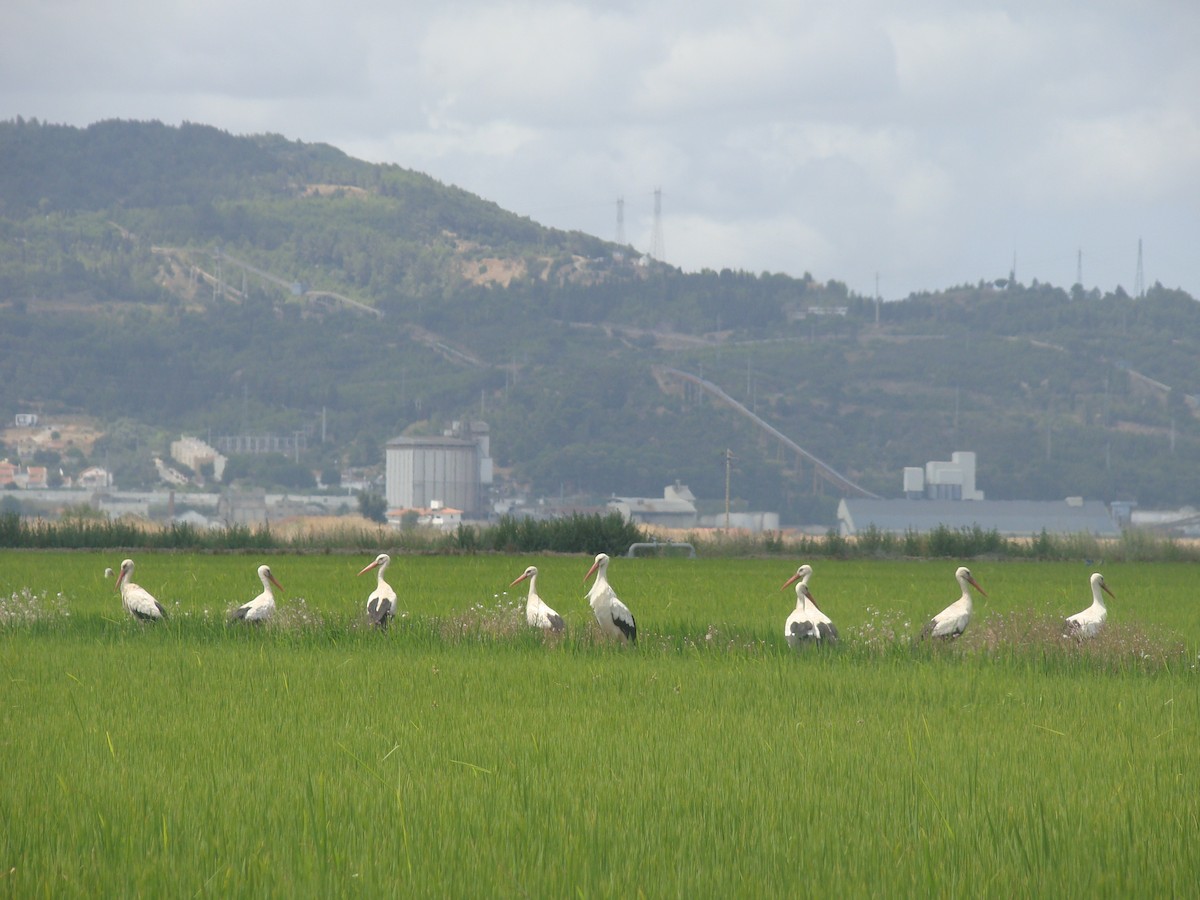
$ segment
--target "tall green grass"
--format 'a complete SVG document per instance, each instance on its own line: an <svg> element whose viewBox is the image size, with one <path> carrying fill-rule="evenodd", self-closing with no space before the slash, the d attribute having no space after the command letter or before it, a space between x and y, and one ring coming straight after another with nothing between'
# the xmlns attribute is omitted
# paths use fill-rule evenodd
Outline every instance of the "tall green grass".
<svg viewBox="0 0 1200 900"><path fill-rule="evenodd" d="M361 608L373 582L353 574L372 557L137 554L137 579L168 605L171 621L150 627L127 619L103 571L108 553L0 553L0 600L21 594L22 615L0 624L0 667L6 687L0 721L0 886L13 896L171 894L226 896L735 895L1187 895L1200 877L1200 794L1194 762L1200 722L1195 654L1200 625L1185 565L1106 564L1114 646L1092 652L1058 637L1051 624L1086 605L1088 567L1077 564L980 562L971 568L988 593L963 641L914 645L911 633L957 594L951 562L819 561L811 586L843 633L841 647L790 653L780 632L795 595L779 589L796 560L613 560L611 581L640 620L637 648L601 641L591 631L582 581L589 557L399 556L389 571L406 615L385 635L361 626ZM530 561L539 565L541 594L569 620L566 638L546 639L525 629L509 583ZM229 627L223 611L257 593L256 564L268 561L285 588L273 627Z"/></svg>

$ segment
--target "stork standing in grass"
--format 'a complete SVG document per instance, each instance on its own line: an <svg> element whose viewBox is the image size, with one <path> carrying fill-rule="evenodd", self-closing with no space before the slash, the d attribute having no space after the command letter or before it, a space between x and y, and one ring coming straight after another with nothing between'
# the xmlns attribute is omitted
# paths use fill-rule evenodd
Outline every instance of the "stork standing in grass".
<svg viewBox="0 0 1200 900"><path fill-rule="evenodd" d="M831 644L838 642L838 631L830 619L817 607L808 585L808 581L812 574L811 566L804 564L797 569L794 575L782 585L781 591L795 583L796 606L785 622L784 634L789 646L796 648L807 642L823 642Z"/></svg>
<svg viewBox="0 0 1200 900"><path fill-rule="evenodd" d="M969 622L972 610L972 601L968 586L972 586L986 597L986 593L975 580L968 568L960 566L956 571L955 576L960 586L961 592L960 598L933 617L921 631L921 638L931 637L952 638L956 637L964 632Z"/></svg>
<svg viewBox="0 0 1200 900"><path fill-rule="evenodd" d="M265 564L258 567L257 574L263 585L263 591L252 600L240 606L230 614L230 621L263 622L271 618L275 610L275 600L272 585L282 590L282 586L276 581L269 567Z"/></svg>
<svg viewBox="0 0 1200 900"><path fill-rule="evenodd" d="M1116 599L1106 584L1102 574L1097 572L1090 575L1090 584L1093 600L1092 604L1084 610L1067 618L1065 622L1065 635L1086 638L1094 637L1100 631L1106 620L1107 611L1102 592Z"/></svg>
<svg viewBox="0 0 1200 900"><path fill-rule="evenodd" d="M618 598L609 583L606 574L610 558L606 553L599 553L584 578L585 583L594 572L596 577L587 597L601 630L607 636L622 637L636 644L637 630L633 615L626 605Z"/></svg>
<svg viewBox="0 0 1200 900"><path fill-rule="evenodd" d="M120 592L123 605L127 612L141 621L159 621L167 618L164 607L145 589L132 581L134 563L132 559L126 559L122 562L115 586Z"/></svg>
<svg viewBox="0 0 1200 900"><path fill-rule="evenodd" d="M384 574L391 561L389 554L380 553L373 562L364 567L357 575L361 575L373 569L377 570L377 584L375 590L369 595L366 606L367 617L371 624L385 631L396 612L397 598L396 592L384 578Z"/></svg>
<svg viewBox="0 0 1200 900"><path fill-rule="evenodd" d="M526 605L526 616L528 624L533 627L556 632L562 632L565 628L565 623L561 616L541 599L537 592L536 582L538 573L537 567L531 565L515 580L509 586L514 586L526 580L530 581Z"/></svg>

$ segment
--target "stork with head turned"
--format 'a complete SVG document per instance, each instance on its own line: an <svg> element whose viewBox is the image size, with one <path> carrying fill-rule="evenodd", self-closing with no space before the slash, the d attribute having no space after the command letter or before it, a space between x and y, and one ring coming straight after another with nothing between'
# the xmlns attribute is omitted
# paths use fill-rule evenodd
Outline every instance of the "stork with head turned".
<svg viewBox="0 0 1200 900"><path fill-rule="evenodd" d="M115 586L120 592L123 606L129 614L141 621L159 621L167 618L164 606L145 589L132 581L134 563L132 559L126 559L122 562Z"/></svg>
<svg viewBox="0 0 1200 900"><path fill-rule="evenodd" d="M602 633L612 637L622 637L636 644L637 630L633 615L628 608L616 595L608 581L606 572L610 559L606 553L599 553L584 578L585 583L594 572L596 577L587 597Z"/></svg>
<svg viewBox="0 0 1200 900"><path fill-rule="evenodd" d="M397 599L396 592L384 578L384 574L391 560L387 553L380 553L373 562L364 567L357 575L361 575L373 569L377 570L377 584L375 590L370 593L366 606L366 611L369 622L382 630L386 630L396 611Z"/></svg>
<svg viewBox="0 0 1200 900"><path fill-rule="evenodd" d="M812 574L811 566L804 564L797 569L794 575L782 585L781 591L795 583L796 606L785 622L784 634L789 646L795 648L809 642L837 643L839 637L836 627L829 618L816 605L808 585L808 581Z"/></svg>
<svg viewBox="0 0 1200 900"><path fill-rule="evenodd" d="M921 631L921 638L931 637L952 638L956 637L964 632L969 622L972 610L972 602L968 586L972 586L986 597L986 593L975 580L968 568L960 566L956 571L955 576L960 586L961 592L960 598L933 617Z"/></svg>
<svg viewBox="0 0 1200 900"><path fill-rule="evenodd" d="M236 608L229 616L230 621L264 622L271 618L275 610L275 600L272 585L282 590L282 586L276 581L269 567L265 564L258 567L257 574L263 585L263 591L252 600Z"/></svg>
<svg viewBox="0 0 1200 900"><path fill-rule="evenodd" d="M1115 600L1115 596L1107 586L1101 573L1097 572L1090 575L1090 584L1093 600L1091 605L1084 610L1067 618L1064 624L1064 635L1085 638L1094 637L1100 631L1106 620L1107 610L1102 594L1106 593Z"/></svg>
<svg viewBox="0 0 1200 900"><path fill-rule="evenodd" d="M538 574L537 567L531 565L517 578L509 586L514 586L526 580L530 581L526 605L526 616L528 624L533 627L556 632L562 632L565 628L565 623L561 616L541 599L537 592L536 582Z"/></svg>

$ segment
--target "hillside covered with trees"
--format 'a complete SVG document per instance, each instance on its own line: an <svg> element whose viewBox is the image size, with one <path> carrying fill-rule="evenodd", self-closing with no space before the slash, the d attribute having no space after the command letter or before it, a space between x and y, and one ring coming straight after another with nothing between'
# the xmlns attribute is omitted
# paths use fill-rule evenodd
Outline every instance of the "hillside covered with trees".
<svg viewBox="0 0 1200 900"><path fill-rule="evenodd" d="M491 424L493 454L505 473L540 494L659 495L664 484L683 480L702 500L723 497L726 449L734 451L734 497L754 509L778 509L789 522L831 521L837 495L739 415L656 378L656 366L682 370L709 380L809 451L875 494L898 496L902 469L964 449L978 452L980 485L990 498L1131 500L1147 508L1200 502L1200 306L1187 294L1155 285L1142 297L987 280L880 305L834 281L729 271L689 274L585 234L557 232L415 172L353 160L334 148L268 136L236 137L202 125L106 122L82 129L20 121L0 123L0 414L87 415L104 422L106 435L92 451L108 460L123 487L153 482L152 456L177 434L304 433L310 436L298 473L379 464L386 439L402 432L437 431L454 418L481 418ZM242 462L227 476L268 482L296 478Z"/></svg>

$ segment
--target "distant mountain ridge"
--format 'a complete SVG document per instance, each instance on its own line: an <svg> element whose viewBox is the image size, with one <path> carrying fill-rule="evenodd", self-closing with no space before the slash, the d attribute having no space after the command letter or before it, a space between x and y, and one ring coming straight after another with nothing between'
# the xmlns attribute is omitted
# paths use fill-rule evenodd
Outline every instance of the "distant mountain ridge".
<svg viewBox="0 0 1200 900"><path fill-rule="evenodd" d="M724 453L734 450L733 497L751 508L780 510L786 521L831 521L835 491L812 473L812 456L881 497L899 494L901 469L966 448L978 452L980 483L991 499L1059 499L1067 494L1161 506L1200 501L1200 308L1189 295L1154 284L1144 298L989 279L881 305L836 281L722 270L687 274L596 237L550 229L418 172L355 160L335 148L266 135L238 137L204 125L109 121L83 129L15 120L0 127L0 415L36 410L84 414L112 423L106 451L124 483L153 479L145 449L176 433L321 432L300 464L310 469L377 463L387 438L468 415L489 421L499 471L535 493L655 495L678 478L702 500L724 496ZM652 368L663 365L711 382L805 451L793 454L697 392L661 390Z"/></svg>

